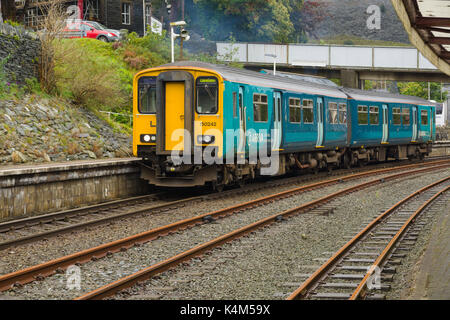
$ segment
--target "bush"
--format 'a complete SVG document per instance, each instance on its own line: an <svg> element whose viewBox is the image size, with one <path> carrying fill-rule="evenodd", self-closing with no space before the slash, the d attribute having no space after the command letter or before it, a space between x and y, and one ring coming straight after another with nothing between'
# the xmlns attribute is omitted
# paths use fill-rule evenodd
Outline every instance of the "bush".
<svg viewBox="0 0 450 320"><path fill-rule="evenodd" d="M114 51L111 44L92 39L76 39L56 42L55 53L55 69L56 83L59 93L71 99L77 104L93 107L104 106L110 108L117 105L121 106L130 103L133 73L127 70L120 58Z"/></svg>
<svg viewBox="0 0 450 320"><path fill-rule="evenodd" d="M170 62L170 42L166 35L165 30L161 36L157 34L150 32L144 37L140 37L134 32L129 34L125 42L121 45L116 44L118 53L123 56L124 61L130 69L137 71L147 68L158 66Z"/></svg>

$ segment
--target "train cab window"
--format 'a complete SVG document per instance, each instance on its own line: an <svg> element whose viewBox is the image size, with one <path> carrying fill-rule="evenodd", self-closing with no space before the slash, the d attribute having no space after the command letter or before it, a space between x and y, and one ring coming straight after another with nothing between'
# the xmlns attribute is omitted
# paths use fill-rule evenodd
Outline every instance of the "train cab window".
<svg viewBox="0 0 450 320"><path fill-rule="evenodd" d="M330 124L338 124L338 108L337 103L331 102L328 105L328 119Z"/></svg>
<svg viewBox="0 0 450 320"><path fill-rule="evenodd" d="M268 102L267 95L263 94L254 94L253 98L254 112L254 121L257 122L264 122L268 121Z"/></svg>
<svg viewBox="0 0 450 320"><path fill-rule="evenodd" d="M216 114L218 110L218 80L214 77L198 77L196 84L196 97L197 101L196 106L198 114Z"/></svg>
<svg viewBox="0 0 450 320"><path fill-rule="evenodd" d="M421 124L424 125L428 125L428 111L426 110L421 110Z"/></svg>
<svg viewBox="0 0 450 320"><path fill-rule="evenodd" d="M138 82L138 97L139 95L138 104L138 109L140 113L147 114L152 114L156 113L156 77L141 77Z"/></svg>
<svg viewBox="0 0 450 320"><path fill-rule="evenodd" d="M301 123L301 110L300 99L296 98L290 98L289 101L289 121L292 123Z"/></svg>
<svg viewBox="0 0 450 320"><path fill-rule="evenodd" d="M379 108L376 106L370 106L369 111L369 123L372 125L378 125L379 123Z"/></svg>
<svg viewBox="0 0 450 320"><path fill-rule="evenodd" d="M303 116L303 123L308 124L310 124L314 123L314 109L313 100L308 99L304 99L303 102L302 106Z"/></svg>
<svg viewBox="0 0 450 320"><path fill-rule="evenodd" d="M347 122L347 105L343 103L341 104L339 104L339 123L342 124L346 124Z"/></svg>
<svg viewBox="0 0 450 320"><path fill-rule="evenodd" d="M410 109L408 108L402 108L402 122L404 126L410 125Z"/></svg>
<svg viewBox="0 0 450 320"><path fill-rule="evenodd" d="M401 125L401 109L399 108L394 108L392 109L393 119L393 124L396 125Z"/></svg>
<svg viewBox="0 0 450 320"><path fill-rule="evenodd" d="M358 124L361 125L367 125L368 123L368 107L366 106L359 105L358 108Z"/></svg>

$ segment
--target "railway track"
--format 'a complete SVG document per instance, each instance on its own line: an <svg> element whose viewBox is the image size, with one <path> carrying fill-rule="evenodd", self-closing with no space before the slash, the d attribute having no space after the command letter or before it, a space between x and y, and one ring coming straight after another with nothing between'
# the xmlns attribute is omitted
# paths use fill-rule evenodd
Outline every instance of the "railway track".
<svg viewBox="0 0 450 320"><path fill-rule="evenodd" d="M221 193L205 194L190 197L185 195L180 199L171 201L172 196L165 192L109 202L53 213L0 223L0 250L27 243L49 238L61 234L109 223L116 220L125 219L134 216L158 213L182 207L192 203L235 195L245 192L251 192L291 184L306 182L317 178L316 175L286 178L264 183L257 183L247 186L242 189L232 189ZM428 161L400 166L396 163L388 163L388 170L392 165L394 170L400 170L404 168L411 168L415 166L439 164L449 160L445 157L438 158ZM338 176L349 172L348 170L337 170L331 175ZM358 168L351 171L364 172L372 170L367 168ZM328 178L326 173L321 173L320 178Z"/></svg>
<svg viewBox="0 0 450 320"><path fill-rule="evenodd" d="M387 173L399 170L398 168L389 168L366 172L310 184L306 186L291 189L283 192L258 199L213 212L201 215L190 219L186 219L169 225L151 230L143 233L119 240L51 261L22 270L5 275L0 277L0 291L7 290L16 284L19 286L51 275L57 272L61 272L72 264L81 264L89 261L98 259L112 253L124 250L132 246L141 244L159 237L197 225L210 222L223 217L251 208L268 203L310 190L328 185L339 183L343 181ZM389 180L397 179L417 173L424 173L430 171L448 167L448 161L444 161L437 165L408 171L389 175L382 178L378 178L354 187L348 188L328 196L308 203L288 211L271 216L253 224L255 228L259 228L265 225L281 220L285 217L316 208L335 198L357 190L379 184ZM246 233L251 232L252 227L249 229L245 228L236 234L220 237L223 243L227 242ZM193 257L204 251L200 250L183 257ZM168 268L181 262L176 259L169 266L165 265L163 267ZM411 165L407 168L417 167L417 165ZM205 250L211 250L207 245ZM419 166L424 166L422 162ZM160 268L158 272L162 272Z"/></svg>
<svg viewBox="0 0 450 320"><path fill-rule="evenodd" d="M395 271L395 266L401 263L401 259L414 243L424 223L418 222L420 216L425 214L430 207L441 198L448 202L448 192L450 188L450 177L446 177L417 191L403 199L379 215L334 254L319 268L304 281L301 286L289 296L287 300L302 299L348 299L352 300L364 298L371 299L384 299L385 297L381 292L390 289L389 283Z"/></svg>
<svg viewBox="0 0 450 320"><path fill-rule="evenodd" d="M412 170L411 172L398 173L383 178L379 178L350 187L309 202L297 207L273 215L262 219L243 227L192 248L163 261L95 290L77 298L77 300L100 299L110 297L124 289L129 288L138 283L146 280L165 271L173 268L191 259L231 241L244 236L259 229L297 214L309 212L318 208L337 198L356 191L376 185L383 182L413 174ZM431 168L416 169L414 173L425 172L432 170Z"/></svg>

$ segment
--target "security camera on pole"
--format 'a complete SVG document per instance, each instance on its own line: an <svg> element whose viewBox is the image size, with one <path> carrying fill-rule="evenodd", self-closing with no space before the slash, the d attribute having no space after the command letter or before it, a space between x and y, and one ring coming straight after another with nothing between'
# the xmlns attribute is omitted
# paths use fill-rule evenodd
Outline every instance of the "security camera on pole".
<svg viewBox="0 0 450 320"><path fill-rule="evenodd" d="M171 47L172 59L172 63L175 61L174 56L174 42L176 38L180 38L181 41L180 46L180 57L182 60L183 56L183 41L187 41L191 38L190 37L187 30L184 29L185 24L186 26L186 21L176 21L178 22L174 22L170 23L171 29ZM178 34L174 33L174 27L181 27L180 34Z"/></svg>

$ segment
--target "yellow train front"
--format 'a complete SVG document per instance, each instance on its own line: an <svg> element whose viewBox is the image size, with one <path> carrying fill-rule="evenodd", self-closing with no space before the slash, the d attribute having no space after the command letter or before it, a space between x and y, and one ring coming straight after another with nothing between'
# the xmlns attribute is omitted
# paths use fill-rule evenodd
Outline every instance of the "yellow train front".
<svg viewBox="0 0 450 320"><path fill-rule="evenodd" d="M142 71L135 76L133 88L133 112L134 116L133 133L133 154L143 159L141 177L153 185L173 187L185 187L209 184L215 186L218 179L218 171L216 165L206 165L204 159L196 159L196 155L202 155L205 148L209 149L212 157L217 158L222 157L223 102L222 95L224 85L222 77L212 70L197 67L168 65Z"/></svg>

